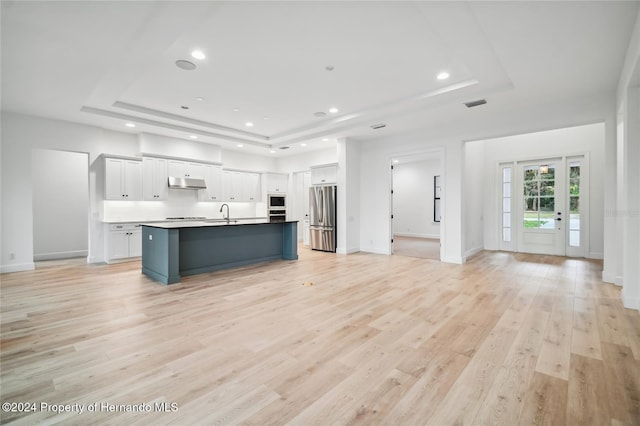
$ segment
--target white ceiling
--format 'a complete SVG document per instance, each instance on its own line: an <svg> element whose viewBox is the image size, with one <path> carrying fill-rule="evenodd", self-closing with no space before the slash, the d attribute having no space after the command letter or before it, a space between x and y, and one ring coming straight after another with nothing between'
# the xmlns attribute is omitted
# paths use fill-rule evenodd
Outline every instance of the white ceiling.
<svg viewBox="0 0 640 426"><path fill-rule="evenodd" d="M282 155L331 146L337 137L369 138L421 125L438 116L473 113L461 103L486 97L488 104L479 108L516 108L615 90L640 1L564 2L384 2L348 1L304 2L107 1L47 2L2 1L2 106L4 110L88 124L121 131L155 133L187 140L194 134L201 141L264 155ZM192 71L180 70L174 61L189 60L198 67ZM207 54L204 60L193 59L190 54L196 48ZM444 70L451 76L442 82L435 77ZM369 126L382 122L388 127L374 131ZM123 127L127 121L136 124L134 129ZM340 109L338 113L329 113L330 106Z"/></svg>

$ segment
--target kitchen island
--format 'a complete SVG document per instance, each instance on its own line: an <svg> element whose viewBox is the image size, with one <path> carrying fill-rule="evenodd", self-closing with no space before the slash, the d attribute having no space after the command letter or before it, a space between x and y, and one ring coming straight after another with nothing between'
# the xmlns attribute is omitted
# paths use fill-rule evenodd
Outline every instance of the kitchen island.
<svg viewBox="0 0 640 426"><path fill-rule="evenodd" d="M297 221L288 221L280 223L272 223L264 219L248 220L203 220L149 223L142 224L142 273L166 285L180 282L180 277L279 259L297 260Z"/></svg>

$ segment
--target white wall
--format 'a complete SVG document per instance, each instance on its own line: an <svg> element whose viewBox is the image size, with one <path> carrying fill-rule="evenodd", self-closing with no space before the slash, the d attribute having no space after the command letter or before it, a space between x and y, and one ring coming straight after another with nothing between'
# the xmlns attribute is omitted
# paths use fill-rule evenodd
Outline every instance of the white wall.
<svg viewBox="0 0 640 426"><path fill-rule="evenodd" d="M622 300L625 307L640 310L640 189L640 135L640 10L636 18L636 23L620 77L617 89L616 109L619 113L617 120L618 136L616 165L618 170L616 181L617 185L617 208L612 216L615 220L615 230L613 240L607 247L618 262L605 260L605 277L609 279L615 278L615 283L622 286Z"/></svg>
<svg viewBox="0 0 640 426"><path fill-rule="evenodd" d="M489 179L485 172L485 150L483 144L471 143L466 143L464 147L464 166L463 170L464 176L463 194L464 230L463 234L464 256L469 257L483 249L485 244L484 208L486 203L492 202L492 191L487 187Z"/></svg>
<svg viewBox="0 0 640 426"><path fill-rule="evenodd" d="M88 166L88 155L84 153L38 149L34 149L32 158L33 190L33 206L34 260L56 259L83 256L88 254L89 179Z"/></svg>
<svg viewBox="0 0 640 426"><path fill-rule="evenodd" d="M449 136L416 132L416 133L386 137L362 143L360 166L361 171L360 190L361 228L360 250L375 253L390 254L391 227L390 218L391 165L393 158L442 149L443 153L442 188L442 221L440 225L441 247L441 258L445 261L455 263L463 263L462 250L461 186L462 150L462 142Z"/></svg>
<svg viewBox="0 0 640 426"><path fill-rule="evenodd" d="M183 158L206 162L222 162L222 150L219 146L200 142L177 139L159 135L142 133L138 136L139 144L139 152L148 155L156 155Z"/></svg>
<svg viewBox="0 0 640 426"><path fill-rule="evenodd" d="M337 140L338 161L337 180L337 216L336 220L337 234L337 242L336 253L347 254L356 252L360 250L360 219L361 215L360 206L360 142L355 140L347 140L346 138Z"/></svg>
<svg viewBox="0 0 640 426"><path fill-rule="evenodd" d="M393 171L393 215L394 235L428 238L440 238L440 224L434 221L434 176L441 175L442 171L439 159L427 160L395 164Z"/></svg>
<svg viewBox="0 0 640 426"><path fill-rule="evenodd" d="M89 153L90 168L89 177L90 199L92 214L99 215L99 205L96 201L97 190L95 161L101 153L108 152L134 156L139 151L136 135L105 130L95 127L55 120L45 119L2 111L1 145L2 153L2 189L1 193L2 205L2 239L0 259L0 271L5 272L33 269L33 191L32 168L32 149L39 149L63 150ZM89 251L97 250L102 254L101 228L96 230L93 223L89 230Z"/></svg>
<svg viewBox="0 0 640 426"><path fill-rule="evenodd" d="M304 171L308 171L313 166L338 162L337 150L335 147L321 150L316 150L294 155L278 158L276 161L277 167L277 171L283 173L291 173Z"/></svg>

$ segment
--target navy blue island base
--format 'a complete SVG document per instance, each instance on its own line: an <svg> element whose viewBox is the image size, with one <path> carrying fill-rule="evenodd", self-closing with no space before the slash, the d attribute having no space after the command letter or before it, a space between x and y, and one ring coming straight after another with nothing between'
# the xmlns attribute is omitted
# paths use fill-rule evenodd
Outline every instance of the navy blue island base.
<svg viewBox="0 0 640 426"><path fill-rule="evenodd" d="M297 221L289 221L281 223L271 223L265 220L240 220L236 221L199 221L151 223L142 225L142 273L164 284L180 283L180 277L279 259L292 260L298 259L297 248Z"/></svg>

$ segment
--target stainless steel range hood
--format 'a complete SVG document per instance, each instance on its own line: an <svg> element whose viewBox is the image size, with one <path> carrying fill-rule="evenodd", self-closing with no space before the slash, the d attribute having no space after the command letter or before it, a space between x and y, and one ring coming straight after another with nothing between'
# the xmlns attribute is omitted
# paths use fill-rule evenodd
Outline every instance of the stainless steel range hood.
<svg viewBox="0 0 640 426"><path fill-rule="evenodd" d="M168 187L176 189L192 189L196 190L201 189L206 189L206 183L204 179L191 178L183 177L168 177Z"/></svg>

